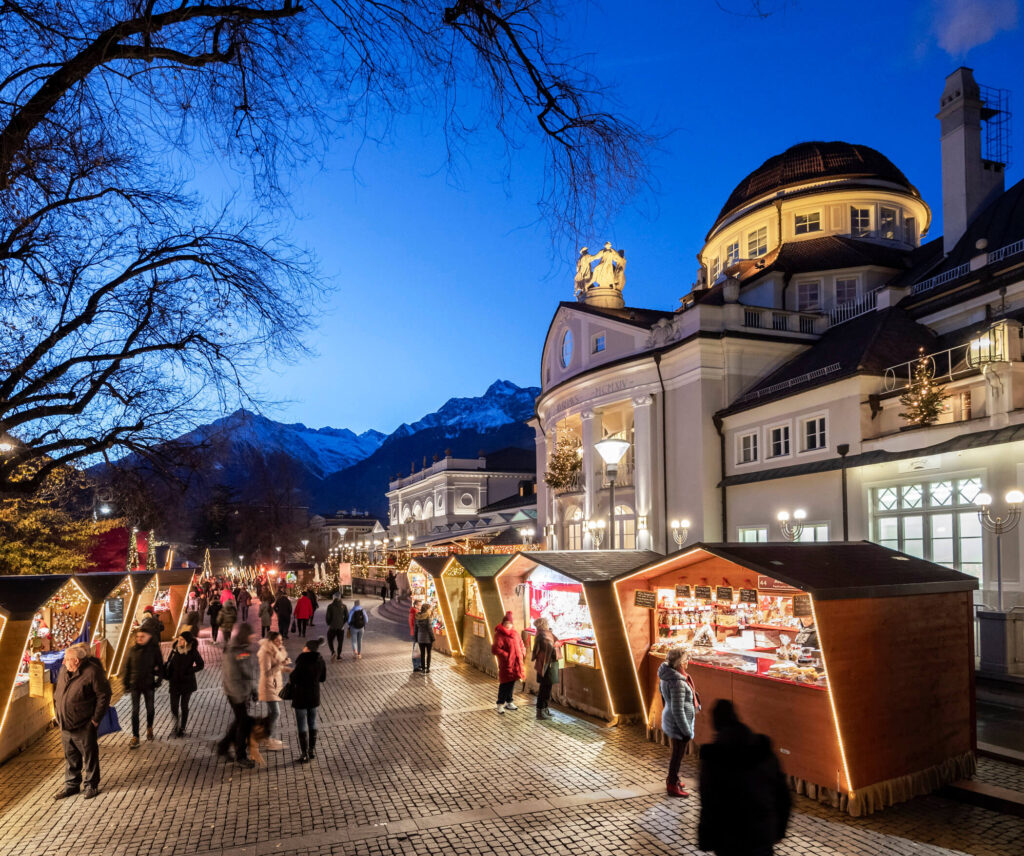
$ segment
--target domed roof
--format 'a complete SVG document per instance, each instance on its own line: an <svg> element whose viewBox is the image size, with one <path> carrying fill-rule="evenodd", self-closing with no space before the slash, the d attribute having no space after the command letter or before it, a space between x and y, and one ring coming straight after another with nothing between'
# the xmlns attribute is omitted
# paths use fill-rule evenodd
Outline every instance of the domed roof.
<svg viewBox="0 0 1024 856"><path fill-rule="evenodd" d="M884 155L868 146L851 144L840 141L825 142L815 141L800 143L769 159L743 179L732 192L717 218L715 226L730 213L750 201L769 192L816 179L842 177L878 179L901 185L918 197L918 192L901 171Z"/></svg>

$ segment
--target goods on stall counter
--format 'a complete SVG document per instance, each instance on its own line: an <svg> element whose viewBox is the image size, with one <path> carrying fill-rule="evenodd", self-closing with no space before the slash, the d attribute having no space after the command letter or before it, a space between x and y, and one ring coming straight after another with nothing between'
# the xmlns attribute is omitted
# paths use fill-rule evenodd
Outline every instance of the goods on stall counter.
<svg viewBox="0 0 1024 856"><path fill-rule="evenodd" d="M817 684L825 684L825 675L812 666L802 667L791 662L781 661L772 665L767 671L768 676L804 683Z"/></svg>
<svg viewBox="0 0 1024 856"><path fill-rule="evenodd" d="M693 647L704 647L711 648L714 646L716 639L715 633L710 624L706 623L698 628L694 634L692 641Z"/></svg>

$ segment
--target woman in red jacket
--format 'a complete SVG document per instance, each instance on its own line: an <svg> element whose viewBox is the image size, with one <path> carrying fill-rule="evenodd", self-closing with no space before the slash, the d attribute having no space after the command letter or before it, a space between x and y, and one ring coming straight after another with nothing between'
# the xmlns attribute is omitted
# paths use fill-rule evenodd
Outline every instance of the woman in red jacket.
<svg viewBox="0 0 1024 856"><path fill-rule="evenodd" d="M525 647L519 634L514 627L512 612L508 611L499 625L495 627L492 652L497 658L499 669L499 688L497 702L497 713L504 714L507 709L513 711L518 709L513 700L515 681L525 679Z"/></svg>
<svg viewBox="0 0 1024 856"><path fill-rule="evenodd" d="M298 600L295 607L294 615L297 625L299 636L305 638L308 625L313 616L314 608L312 603L308 596L304 594Z"/></svg>

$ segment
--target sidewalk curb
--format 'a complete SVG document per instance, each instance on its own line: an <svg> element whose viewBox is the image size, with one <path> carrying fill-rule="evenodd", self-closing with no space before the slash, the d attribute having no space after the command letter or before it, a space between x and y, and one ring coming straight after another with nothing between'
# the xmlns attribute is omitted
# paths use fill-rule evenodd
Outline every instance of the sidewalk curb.
<svg viewBox="0 0 1024 856"><path fill-rule="evenodd" d="M945 787L937 792L938 796L1005 814L1024 817L1024 794L1004 788L972 780L961 780Z"/></svg>

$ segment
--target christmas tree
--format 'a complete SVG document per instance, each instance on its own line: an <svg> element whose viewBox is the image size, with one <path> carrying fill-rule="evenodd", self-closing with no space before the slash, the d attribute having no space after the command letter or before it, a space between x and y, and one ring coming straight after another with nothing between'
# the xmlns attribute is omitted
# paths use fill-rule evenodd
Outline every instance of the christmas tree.
<svg viewBox="0 0 1024 856"><path fill-rule="evenodd" d="M147 547L146 570L149 571L157 571L155 544L152 530L150 530L147 536Z"/></svg>
<svg viewBox="0 0 1024 856"><path fill-rule="evenodd" d="M910 385L899 399L905 408L899 415L914 426L927 426L933 424L938 418L943 409L944 403L949 397L934 380L934 370L932 361L924 352L924 348L920 348L918 357L914 365Z"/></svg>
<svg viewBox="0 0 1024 856"><path fill-rule="evenodd" d="M582 467L582 462L579 443L572 437L568 436L558 440L548 462L548 468L543 479L547 485L554 489L568 489L574 487Z"/></svg>
<svg viewBox="0 0 1024 856"><path fill-rule="evenodd" d="M132 571L137 570L139 565L139 556L137 548L137 529L131 528L130 535L127 564L127 570Z"/></svg>
<svg viewBox="0 0 1024 856"><path fill-rule="evenodd" d="M203 577L212 577L212 566L210 556L209 548L207 548L204 555L202 571Z"/></svg>

